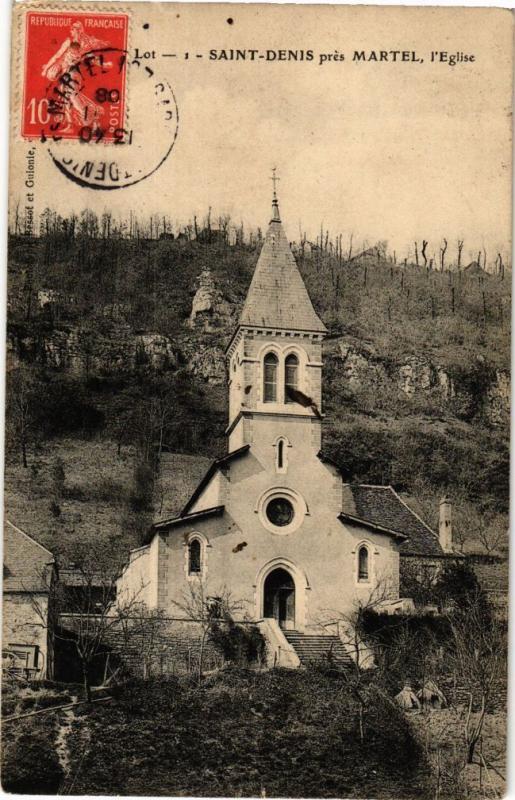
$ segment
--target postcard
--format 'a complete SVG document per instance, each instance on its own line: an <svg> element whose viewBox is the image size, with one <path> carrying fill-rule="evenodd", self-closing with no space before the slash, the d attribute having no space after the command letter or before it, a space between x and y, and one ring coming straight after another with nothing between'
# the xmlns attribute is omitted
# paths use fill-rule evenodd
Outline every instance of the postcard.
<svg viewBox="0 0 515 800"><path fill-rule="evenodd" d="M53 1L14 3L12 18L2 670L2 787L15 794L332 798L494 798L505 794L507 683L513 17L511 11L491 8Z"/></svg>

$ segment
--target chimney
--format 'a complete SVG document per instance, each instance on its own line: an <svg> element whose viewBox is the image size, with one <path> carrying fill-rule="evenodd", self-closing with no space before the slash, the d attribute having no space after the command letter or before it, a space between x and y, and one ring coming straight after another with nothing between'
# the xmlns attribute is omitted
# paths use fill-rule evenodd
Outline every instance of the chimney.
<svg viewBox="0 0 515 800"><path fill-rule="evenodd" d="M450 553L453 551L452 530L452 501L445 497L440 501L439 514L439 541L444 553Z"/></svg>

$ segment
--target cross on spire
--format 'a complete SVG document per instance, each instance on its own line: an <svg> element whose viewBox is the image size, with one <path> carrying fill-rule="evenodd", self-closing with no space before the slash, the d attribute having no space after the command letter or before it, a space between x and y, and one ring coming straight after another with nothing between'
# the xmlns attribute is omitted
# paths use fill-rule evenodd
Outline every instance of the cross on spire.
<svg viewBox="0 0 515 800"><path fill-rule="evenodd" d="M275 200L277 196L276 191L276 186L277 182L281 179L276 175L277 168L275 167L273 168L272 169L272 173L273 173L270 179L271 179L273 183L273 188L274 198Z"/></svg>
<svg viewBox="0 0 515 800"><path fill-rule="evenodd" d="M276 174L277 168L273 166L271 179L273 183L273 187L272 216L272 220L279 222L280 218L277 195L277 183L280 179Z"/></svg>

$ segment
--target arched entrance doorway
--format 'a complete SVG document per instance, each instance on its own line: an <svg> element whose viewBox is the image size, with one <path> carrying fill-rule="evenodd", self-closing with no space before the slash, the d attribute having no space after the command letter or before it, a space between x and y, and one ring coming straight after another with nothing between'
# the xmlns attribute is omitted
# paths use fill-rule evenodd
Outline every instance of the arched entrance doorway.
<svg viewBox="0 0 515 800"><path fill-rule="evenodd" d="M263 616L275 619L281 628L286 629L295 629L295 584L293 578L289 572L282 568L278 567L269 573L264 582L263 593Z"/></svg>

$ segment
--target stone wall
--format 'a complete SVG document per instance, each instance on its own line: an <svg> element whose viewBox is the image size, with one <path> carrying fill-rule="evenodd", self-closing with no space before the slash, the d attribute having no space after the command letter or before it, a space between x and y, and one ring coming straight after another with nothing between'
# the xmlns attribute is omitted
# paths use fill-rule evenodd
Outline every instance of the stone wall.
<svg viewBox="0 0 515 800"><path fill-rule="evenodd" d="M133 675L144 677L160 675L198 675L201 656L202 658L202 671L206 673L223 667L226 662L222 653L213 645L208 636L203 636L203 625L198 621L187 619L163 618L156 614L128 620L111 626L104 638L105 649L110 651L107 675L119 668L120 664ZM79 623L72 615L61 615L60 620L61 627L68 632L74 631ZM56 647L60 646L57 639Z"/></svg>
<svg viewBox="0 0 515 800"><path fill-rule="evenodd" d="M16 651L16 645L38 646L36 678L52 677L52 653L49 647L48 630L45 623L48 613L48 593L8 592L4 591L2 609L2 645L4 652Z"/></svg>

